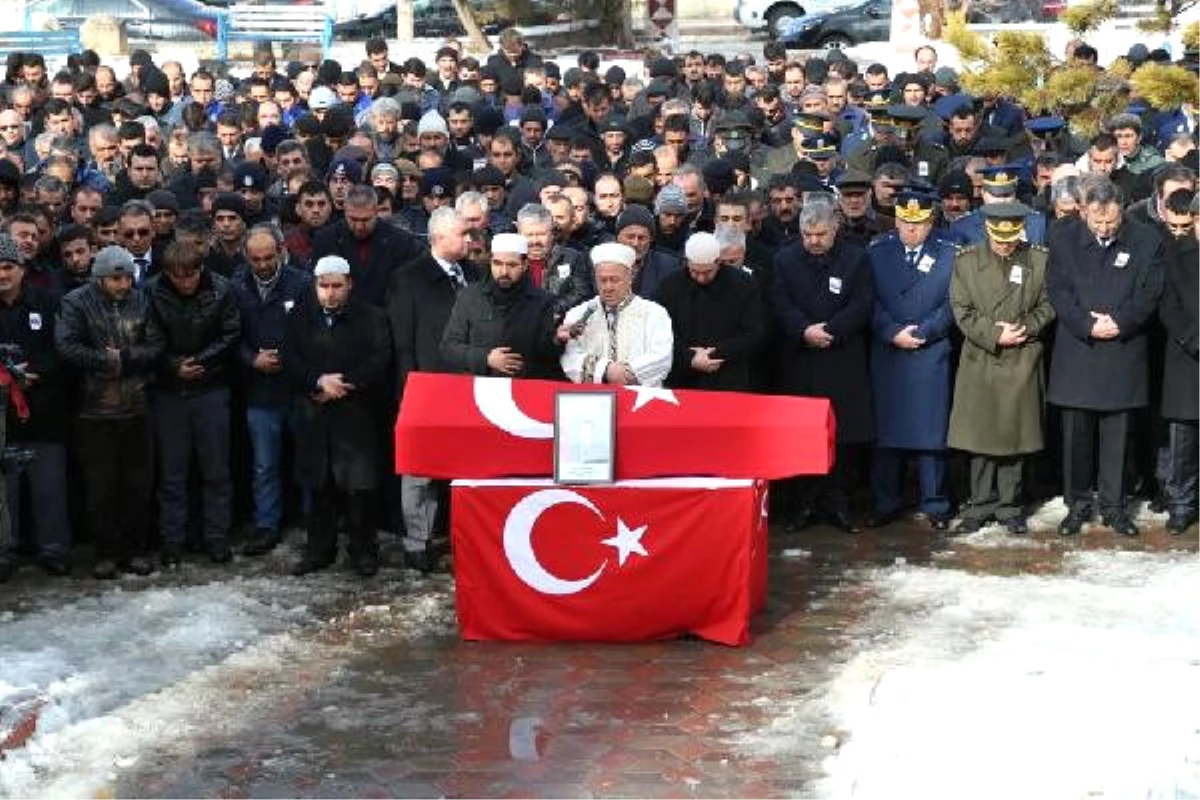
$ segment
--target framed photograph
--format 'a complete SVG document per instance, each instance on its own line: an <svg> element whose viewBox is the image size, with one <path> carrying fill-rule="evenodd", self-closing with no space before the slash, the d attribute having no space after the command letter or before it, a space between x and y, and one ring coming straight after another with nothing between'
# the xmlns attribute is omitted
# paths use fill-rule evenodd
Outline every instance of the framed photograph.
<svg viewBox="0 0 1200 800"><path fill-rule="evenodd" d="M556 396L554 442L554 481L563 484L587 484L612 483L615 479L615 439L616 391L596 392L559 392Z"/></svg>

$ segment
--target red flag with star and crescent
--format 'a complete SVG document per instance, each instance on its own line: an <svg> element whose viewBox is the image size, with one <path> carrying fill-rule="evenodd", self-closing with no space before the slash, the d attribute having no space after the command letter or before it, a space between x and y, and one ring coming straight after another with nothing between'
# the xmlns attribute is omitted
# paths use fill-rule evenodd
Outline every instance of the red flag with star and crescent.
<svg viewBox="0 0 1200 800"><path fill-rule="evenodd" d="M765 602L767 562L766 485L763 481L697 478L632 481L601 487L563 487L546 480L455 481L452 492L456 601L461 633L465 639L548 641L636 641L677 637L685 633L732 646L749 642L749 619Z"/></svg>
<svg viewBox="0 0 1200 800"><path fill-rule="evenodd" d="M818 398L621 386L617 391L617 436L615 474L618 480L671 476L703 476L774 479L793 476L826 474L832 467L835 447L835 421L829 400ZM614 386L424 373L409 375L395 428L396 473L430 477L482 479L516 476L542 477L553 474L554 397L562 391L613 391Z"/></svg>

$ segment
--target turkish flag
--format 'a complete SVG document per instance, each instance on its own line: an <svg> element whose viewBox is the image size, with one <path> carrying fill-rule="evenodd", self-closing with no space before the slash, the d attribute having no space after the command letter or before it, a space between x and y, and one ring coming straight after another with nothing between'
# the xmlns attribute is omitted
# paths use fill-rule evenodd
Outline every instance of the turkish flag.
<svg viewBox="0 0 1200 800"><path fill-rule="evenodd" d="M607 486L564 487L545 480L456 481L452 485L451 526L458 620L464 639L531 640L633 641L671 638L687 633L731 646L748 643L750 616L765 603L767 563L766 482L695 477L621 482Z"/></svg>
<svg viewBox="0 0 1200 800"><path fill-rule="evenodd" d="M616 478L621 479L706 475L731 478L774 478L825 474L832 468L835 448L835 421L829 400L817 398L620 386L617 390ZM517 476L541 477L553 474L554 397L562 391L613 391L613 386L424 373L409 375L395 428L396 473L431 477L480 479Z"/></svg>

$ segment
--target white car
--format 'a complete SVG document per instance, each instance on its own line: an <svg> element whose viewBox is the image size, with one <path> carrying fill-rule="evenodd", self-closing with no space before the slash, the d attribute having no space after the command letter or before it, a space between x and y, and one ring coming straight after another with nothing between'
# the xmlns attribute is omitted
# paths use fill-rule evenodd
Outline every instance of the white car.
<svg viewBox="0 0 1200 800"><path fill-rule="evenodd" d="M808 13L828 10L838 5L846 4L846 0L737 0L734 16L738 23L753 30L765 29L771 39L777 39L783 32L781 25L784 19L801 17Z"/></svg>

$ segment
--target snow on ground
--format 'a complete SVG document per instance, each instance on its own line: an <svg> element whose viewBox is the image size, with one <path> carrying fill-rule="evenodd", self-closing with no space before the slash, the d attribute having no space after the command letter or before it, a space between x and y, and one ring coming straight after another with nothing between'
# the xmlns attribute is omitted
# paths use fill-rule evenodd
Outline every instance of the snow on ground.
<svg viewBox="0 0 1200 800"><path fill-rule="evenodd" d="M878 594L876 608L849 644L849 658L812 705L812 697L802 699L741 746L780 758L824 723L841 747L825 760L820 795L827 798L948 800L1200 797L1200 574L1196 555L1101 551L1069 554L1060 576L982 576L949 569L902 566L873 572L868 579Z"/></svg>
<svg viewBox="0 0 1200 800"><path fill-rule="evenodd" d="M248 726L274 704L324 681L337 667L350 639L384 631L406 637L453 630L453 610L445 590L410 593L392 604L367 606L330 621L316 616L345 589L334 576L315 581L296 582L265 578L129 592L117 589L28 615L0 617L3 658L0 662L0 749L7 740L10 748L0 763L0 797L81 797L107 794L121 771L154 754L186 755L185 749L202 747L206 738L231 734ZM348 636L313 636L313 625L349 631Z"/></svg>

